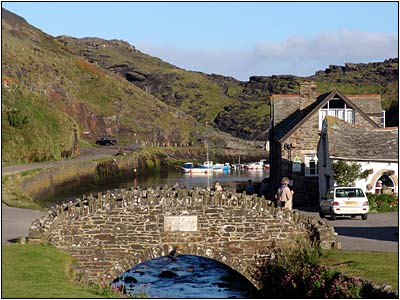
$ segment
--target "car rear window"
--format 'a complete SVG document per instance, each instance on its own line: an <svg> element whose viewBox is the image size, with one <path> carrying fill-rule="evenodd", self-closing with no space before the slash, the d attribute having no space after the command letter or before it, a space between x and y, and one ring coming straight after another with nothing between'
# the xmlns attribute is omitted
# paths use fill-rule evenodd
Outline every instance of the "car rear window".
<svg viewBox="0 0 400 300"><path fill-rule="evenodd" d="M338 198L342 198L347 197L345 198L352 197L364 197L364 195L363 191L359 188L356 188L352 189L336 189L336 197Z"/></svg>

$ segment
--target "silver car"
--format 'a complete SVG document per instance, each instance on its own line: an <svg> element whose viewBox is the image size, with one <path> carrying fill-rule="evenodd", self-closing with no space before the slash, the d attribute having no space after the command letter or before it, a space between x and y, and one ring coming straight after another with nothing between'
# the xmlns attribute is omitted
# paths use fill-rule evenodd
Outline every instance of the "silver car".
<svg viewBox="0 0 400 300"><path fill-rule="evenodd" d="M323 197L321 197L319 204L319 209L320 217L323 218L327 215L330 215L331 220L335 220L337 215L343 215L350 216L354 219L357 215L361 216L362 220L366 220L369 212L369 205L368 200L365 194L362 189L354 187L336 187L329 189Z"/></svg>

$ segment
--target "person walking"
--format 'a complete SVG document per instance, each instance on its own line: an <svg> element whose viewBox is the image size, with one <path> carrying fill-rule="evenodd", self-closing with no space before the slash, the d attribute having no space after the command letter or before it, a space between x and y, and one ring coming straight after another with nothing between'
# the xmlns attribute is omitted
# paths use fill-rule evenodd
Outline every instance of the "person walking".
<svg viewBox="0 0 400 300"><path fill-rule="evenodd" d="M289 182L289 181L288 177L283 177L281 181L281 186L279 187L275 196L275 198L277 201L277 207L281 207L292 211L293 190L292 192L288 186Z"/></svg>

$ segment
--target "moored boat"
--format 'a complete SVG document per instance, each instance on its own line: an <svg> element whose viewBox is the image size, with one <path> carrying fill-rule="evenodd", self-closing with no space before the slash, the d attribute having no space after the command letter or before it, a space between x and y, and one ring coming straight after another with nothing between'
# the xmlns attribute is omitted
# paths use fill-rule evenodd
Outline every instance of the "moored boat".
<svg viewBox="0 0 400 300"><path fill-rule="evenodd" d="M206 174L213 171L212 167L203 165L197 165L193 164L195 163L189 162L183 165L182 169L184 173L191 173L189 174L196 173Z"/></svg>

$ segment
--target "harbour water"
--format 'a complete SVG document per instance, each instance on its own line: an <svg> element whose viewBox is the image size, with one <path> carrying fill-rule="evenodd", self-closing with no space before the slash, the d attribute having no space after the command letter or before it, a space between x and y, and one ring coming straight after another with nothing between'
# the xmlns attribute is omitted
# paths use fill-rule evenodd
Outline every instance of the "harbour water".
<svg viewBox="0 0 400 300"><path fill-rule="evenodd" d="M263 178L269 177L269 170L232 170L228 172L212 172L208 174L186 174L177 170L161 174L160 173L144 176L133 176L130 178L125 178L118 182L105 182L100 185L78 186L71 188L66 187L52 198L50 206L56 203L61 203L70 201L82 196L91 193L95 194L109 190L118 189L127 189L133 187L151 187L160 186L166 184L170 186L178 185L180 187L190 189L194 187L213 188L216 181L219 181L224 188L229 187L233 187L239 192L243 191L249 179L256 185L261 182Z"/></svg>

